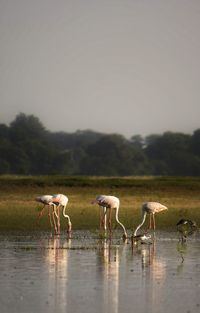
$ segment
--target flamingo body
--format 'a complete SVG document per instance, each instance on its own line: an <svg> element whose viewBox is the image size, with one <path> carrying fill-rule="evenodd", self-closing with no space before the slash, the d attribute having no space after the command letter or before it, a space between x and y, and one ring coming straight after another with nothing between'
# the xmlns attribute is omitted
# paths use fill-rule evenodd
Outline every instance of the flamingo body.
<svg viewBox="0 0 200 313"><path fill-rule="evenodd" d="M57 205L57 210L56 214L58 226L58 233L60 233L60 208L63 208L62 212L63 216L64 217L68 219L68 227L67 231L70 236L70 233L71 235L72 225L69 215L68 215L65 213L66 207L68 203L68 197L66 195L60 194L54 194L52 197L52 202Z"/></svg>
<svg viewBox="0 0 200 313"><path fill-rule="evenodd" d="M55 205L52 201L53 196L51 195L40 195L42 196L37 196L35 199L36 201L41 203L44 204L44 205L38 216L38 220L42 217L44 210L47 205L48 209L48 213L51 229L53 226L54 223L54 229L56 234L57 232L57 227L55 219L56 211L56 203ZM53 205L53 211L51 208ZM53 225L52 223L52 218L53 219Z"/></svg>
<svg viewBox="0 0 200 313"><path fill-rule="evenodd" d="M114 209L119 208L120 202L118 198L114 196L104 195L100 195L98 196L97 196L95 201L99 206L104 207L111 209L111 208Z"/></svg>
<svg viewBox="0 0 200 313"><path fill-rule="evenodd" d="M52 199L52 195L44 195L40 196L37 196L35 200L38 202L48 205L51 201Z"/></svg>
<svg viewBox="0 0 200 313"><path fill-rule="evenodd" d="M92 202L92 204L97 204L102 208L104 209L104 214L102 219L101 214L100 212L100 229L102 224L104 227L105 232L106 230L106 219L104 219L106 216L107 211L109 211L109 219L108 223L110 234L111 236L111 219L112 209L116 209L114 210L116 211L115 218L117 222L123 229L124 235L123 233L123 238L127 238L127 233L125 228L123 224L119 221L118 216L120 201L117 197L109 195L98 195Z"/></svg>
<svg viewBox="0 0 200 313"><path fill-rule="evenodd" d="M167 207L158 202L147 202L143 204L142 207L142 212L145 212L149 214L153 214L161 212L161 211L169 209Z"/></svg>
<svg viewBox="0 0 200 313"><path fill-rule="evenodd" d="M151 217L153 217L153 228L155 231L155 214L168 209L166 206L158 202L147 202L143 204L141 209L142 213L142 220L141 224L138 225L134 233L134 238L137 234L137 232L141 227L144 223L146 218L146 215L149 214L150 216L150 223L149 228L151 228Z"/></svg>
<svg viewBox="0 0 200 313"><path fill-rule="evenodd" d="M56 194L52 195L52 202L56 204L56 205L60 205L64 207L64 206L66 207L68 203L68 197L62 194Z"/></svg>

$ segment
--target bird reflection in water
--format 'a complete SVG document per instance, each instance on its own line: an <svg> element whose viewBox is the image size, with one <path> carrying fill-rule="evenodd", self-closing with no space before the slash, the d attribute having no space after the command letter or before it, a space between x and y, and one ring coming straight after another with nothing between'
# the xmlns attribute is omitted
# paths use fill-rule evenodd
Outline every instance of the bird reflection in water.
<svg viewBox="0 0 200 313"><path fill-rule="evenodd" d="M97 262L98 266L96 267L100 270L99 275L100 279L103 279L102 308L109 307L109 311L115 313L119 313L119 287L120 261L122 257L123 252L127 244L120 245L122 244L114 244L111 239L103 239L98 241L97 252Z"/></svg>
<svg viewBox="0 0 200 313"><path fill-rule="evenodd" d="M179 241L177 245L177 251L181 258L181 264L183 263L185 259L184 256L186 255L187 251L187 245L186 241L179 240Z"/></svg>
<svg viewBox="0 0 200 313"><path fill-rule="evenodd" d="M142 268L144 268L152 264L155 252L155 237L151 237L144 235L139 235L141 236L137 236L133 237L132 235L131 241L132 255L141 255L141 260Z"/></svg>
<svg viewBox="0 0 200 313"><path fill-rule="evenodd" d="M98 250L98 255L100 258L101 262L104 266L108 266L113 264L114 262L115 266L118 262L119 264L119 246L117 245L112 245L112 239L100 239L98 242L98 247L97 252Z"/></svg>
<svg viewBox="0 0 200 313"><path fill-rule="evenodd" d="M131 248L132 246L132 257L136 257L141 256L141 262L142 270L149 269L149 273L151 273L152 278L161 281L163 280L166 274L166 263L163 259L159 258L156 254L156 237L154 232L151 237L151 242L149 245L149 241L145 242L143 242L139 241L136 245L132 243Z"/></svg>
<svg viewBox="0 0 200 313"><path fill-rule="evenodd" d="M71 239L67 240L66 239L62 240L60 236L55 237L48 240L45 252L46 252L46 270L48 274L48 278L45 285L45 288L48 295L48 301L51 305L52 311L59 312L59 307L58 298L60 303L66 307L66 290L65 285L68 280L69 272L69 261L70 255Z"/></svg>
<svg viewBox="0 0 200 313"><path fill-rule="evenodd" d="M71 239L65 240L61 245L61 239L59 235L48 240L47 250L48 252L46 256L49 266L49 271L53 271L56 272L57 270L61 271L63 275L65 275L64 271L65 272L67 268L69 250L71 246Z"/></svg>

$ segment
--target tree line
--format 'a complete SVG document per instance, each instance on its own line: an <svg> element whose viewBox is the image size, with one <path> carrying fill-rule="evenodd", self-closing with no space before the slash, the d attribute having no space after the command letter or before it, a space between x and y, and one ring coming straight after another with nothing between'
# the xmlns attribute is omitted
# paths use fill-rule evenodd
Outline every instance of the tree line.
<svg viewBox="0 0 200 313"><path fill-rule="evenodd" d="M0 124L0 174L39 175L84 175L107 176L151 175L161 175L196 176L200 175L200 129L195 130L192 135L174 132L166 132L162 134L154 134L144 137L139 135L135 135L128 139L119 134L106 134L90 130L78 131L73 133L48 131L37 117L20 113L16 117L9 125Z"/></svg>

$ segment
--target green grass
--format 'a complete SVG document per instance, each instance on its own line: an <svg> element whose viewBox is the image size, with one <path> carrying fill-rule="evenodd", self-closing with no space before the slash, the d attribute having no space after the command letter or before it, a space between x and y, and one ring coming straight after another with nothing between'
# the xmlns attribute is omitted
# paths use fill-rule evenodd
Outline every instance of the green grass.
<svg viewBox="0 0 200 313"><path fill-rule="evenodd" d="M98 194L108 194L115 195L120 198L120 204L119 218L123 222L127 229L134 229L141 219L141 206L144 201L157 201L166 205L170 209L156 215L156 224L158 229L175 229L175 224L181 217L193 219L200 225L200 178L192 177L86 177L46 176L0 176L1 195L0 204L0 231L28 231L49 230L49 225L47 213L41 219L38 226L36 222L39 208L43 207L34 200L37 195L61 193L66 194L69 198L69 202L67 207L67 211L71 218L74 229L87 229L94 230L98 228L99 222L99 211L98 207L90 204L91 200ZM62 229L66 229L66 221L62 217L61 224ZM115 222L113 227L116 227Z"/></svg>

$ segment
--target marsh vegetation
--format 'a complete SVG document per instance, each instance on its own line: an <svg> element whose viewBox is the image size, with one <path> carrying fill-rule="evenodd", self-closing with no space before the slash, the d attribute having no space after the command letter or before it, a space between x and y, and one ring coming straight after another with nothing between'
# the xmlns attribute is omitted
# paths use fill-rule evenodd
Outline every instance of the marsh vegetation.
<svg viewBox="0 0 200 313"><path fill-rule="evenodd" d="M69 199L67 210L71 218L74 230L82 229L97 230L99 223L99 215L98 207L91 205L91 202L97 194L109 194L114 195L120 198L120 208L119 215L121 220L128 230L134 229L141 219L141 213L140 209L143 202L148 201L157 201L166 205L169 210L156 216L157 228L168 230L174 230L177 221L181 218L188 218L196 221L200 225L200 182L199 178L189 177L113 177L88 177L48 176L1 176L0 181L1 192L0 205L0 231L32 231L49 230L49 222L46 213L37 226L36 219L38 214L42 206L35 202L35 196L43 194L49 194L62 193L67 195ZM61 224L62 230L66 229L66 222L62 219ZM114 228L118 226L114 224Z"/></svg>

